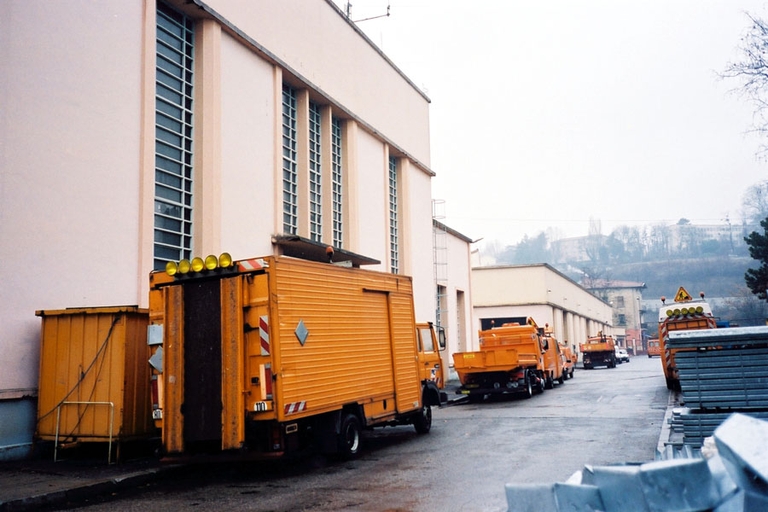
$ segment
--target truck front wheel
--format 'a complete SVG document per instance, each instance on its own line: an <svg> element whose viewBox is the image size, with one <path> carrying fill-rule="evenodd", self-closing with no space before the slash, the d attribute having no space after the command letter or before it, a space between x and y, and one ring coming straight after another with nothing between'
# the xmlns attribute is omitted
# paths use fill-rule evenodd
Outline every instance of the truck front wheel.
<svg viewBox="0 0 768 512"><path fill-rule="evenodd" d="M338 435L338 452L340 456L346 459L350 459L355 457L360 453L361 441L361 426L360 421L357 416L351 413L347 413L342 419L340 431Z"/></svg>
<svg viewBox="0 0 768 512"><path fill-rule="evenodd" d="M413 424L415 429L417 433L422 434L427 434L431 430L432 418L432 414L430 405L423 404L421 410L418 414Z"/></svg>

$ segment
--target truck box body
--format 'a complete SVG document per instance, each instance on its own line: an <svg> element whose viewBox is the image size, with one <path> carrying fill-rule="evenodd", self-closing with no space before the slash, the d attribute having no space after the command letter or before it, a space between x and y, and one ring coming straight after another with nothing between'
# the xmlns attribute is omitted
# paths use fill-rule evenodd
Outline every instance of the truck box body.
<svg viewBox="0 0 768 512"><path fill-rule="evenodd" d="M364 428L389 423L413 422L424 409L417 345L411 279L406 276L349 268L286 257L267 257L232 263L233 267L186 279L156 272L151 275L150 308L150 328L159 330L154 342L162 339L162 372L158 372L159 396L154 415L162 429L163 443L167 453L185 453L197 445L233 449L248 448L270 452L283 452L310 430L337 429L343 410L357 415Z"/></svg>

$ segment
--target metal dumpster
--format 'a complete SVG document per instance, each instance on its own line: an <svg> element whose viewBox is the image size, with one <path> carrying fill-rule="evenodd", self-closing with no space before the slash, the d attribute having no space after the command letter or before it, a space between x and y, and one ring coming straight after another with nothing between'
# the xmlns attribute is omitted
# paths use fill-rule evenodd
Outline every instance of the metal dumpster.
<svg viewBox="0 0 768 512"><path fill-rule="evenodd" d="M55 441L56 450L60 445L84 442L108 442L110 462L113 443L150 436L154 429L151 414L150 382L147 341L148 310L133 306L117 306L35 311L42 318L38 405L36 436L41 440Z"/></svg>

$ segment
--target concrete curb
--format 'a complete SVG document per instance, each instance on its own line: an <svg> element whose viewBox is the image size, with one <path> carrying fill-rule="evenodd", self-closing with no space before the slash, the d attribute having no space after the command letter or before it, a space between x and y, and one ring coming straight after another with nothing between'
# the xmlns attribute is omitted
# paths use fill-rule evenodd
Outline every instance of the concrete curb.
<svg viewBox="0 0 768 512"><path fill-rule="evenodd" d="M93 481L66 489L0 502L0 512L14 512L38 510L42 508L50 508L68 503L83 503L98 496L134 488L148 482L155 482L159 476L163 476L182 469L183 465L173 465L168 467L156 468L151 468L117 476Z"/></svg>

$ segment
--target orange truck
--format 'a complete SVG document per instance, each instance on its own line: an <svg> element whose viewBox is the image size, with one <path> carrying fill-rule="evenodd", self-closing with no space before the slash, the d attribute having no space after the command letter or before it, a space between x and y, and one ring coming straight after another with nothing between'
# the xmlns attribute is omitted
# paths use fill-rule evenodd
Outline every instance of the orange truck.
<svg viewBox="0 0 768 512"><path fill-rule="evenodd" d="M361 450L362 430L380 426L413 425L418 433L429 433L432 422L431 406L443 403L445 375L439 352L445 348L444 333L430 323L416 324L411 277L283 256L272 256L235 261L226 254L168 264L165 271L151 272L148 341L151 354L153 419L161 431L163 452L169 457L224 453L247 453L255 457L276 456L307 449L353 458Z"/></svg>
<svg viewBox="0 0 768 512"><path fill-rule="evenodd" d="M559 343L559 346L563 361L563 380L573 378L576 364L578 360L578 356L567 342Z"/></svg>
<svg viewBox="0 0 768 512"><path fill-rule="evenodd" d="M656 357L660 357L660 344L658 339L649 339L648 341L647 352L648 358Z"/></svg>
<svg viewBox="0 0 768 512"><path fill-rule="evenodd" d="M490 395L513 394L530 398L534 392L552 388L555 380L563 382L562 364L558 344L554 337L545 335L544 329L540 329L530 317L524 324L516 323L507 323L501 326L479 331L480 351L453 353L454 366L461 384L457 391L458 394L467 395L471 401L479 401Z"/></svg>
<svg viewBox="0 0 768 512"><path fill-rule="evenodd" d="M580 350L582 354L584 369L591 369L597 366L605 366L608 368L615 368L617 364L615 350L616 344L612 336L603 334L602 332L598 332L597 336L588 337L587 342L580 344Z"/></svg>
<svg viewBox="0 0 768 512"><path fill-rule="evenodd" d="M665 296L661 298L662 305L659 311L659 331L660 357L666 381L667 388L671 390L680 390L679 377L675 362L675 353L679 350L692 350L690 349L672 349L665 346L670 332L717 328L717 321L713 314L710 306L704 299L704 292L699 293L700 299L694 300L684 287L679 287L672 304L667 304Z"/></svg>

